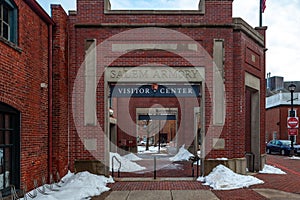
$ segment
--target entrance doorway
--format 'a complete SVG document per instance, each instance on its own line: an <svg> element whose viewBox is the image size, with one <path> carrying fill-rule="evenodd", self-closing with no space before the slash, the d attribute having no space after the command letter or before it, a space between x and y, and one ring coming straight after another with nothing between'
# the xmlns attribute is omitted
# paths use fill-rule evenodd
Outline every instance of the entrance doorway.
<svg viewBox="0 0 300 200"><path fill-rule="evenodd" d="M163 108L159 109L149 108L137 108L136 112L138 117L137 126L137 144L141 146L145 145L146 149L144 150L149 150L149 146L157 146L160 153L160 147L171 146L175 147L176 141L177 122L178 108Z"/></svg>
<svg viewBox="0 0 300 200"><path fill-rule="evenodd" d="M153 84L116 83L110 83L109 105L114 114L116 125L116 138L112 137L113 133L112 126L110 122L110 138L115 140L110 142L112 147L116 143L117 149L109 148L114 154L114 159L119 156L120 160L134 156L134 160L125 161L127 166L131 161L138 170L135 171L130 169L126 172L122 173L122 177L151 177L155 176L160 177L190 177L196 173L195 169L201 169L193 164L192 158L196 156L199 149L199 138L201 138L201 121L202 114L200 110L201 98L201 84L193 84L187 85L179 83L168 84L158 83L157 88L153 89ZM114 163L119 163L115 160Z"/></svg>
<svg viewBox="0 0 300 200"><path fill-rule="evenodd" d="M20 124L20 113L13 108L5 104L0 102L0 191L4 194L8 194L10 189L10 185L15 185L16 188L20 188L20 128L19 130Z"/></svg>
<svg viewBox="0 0 300 200"><path fill-rule="evenodd" d="M260 169L260 120L259 91L249 87L246 87L246 118L245 116L246 122L245 147L246 156L247 162L247 167L250 172L259 171Z"/></svg>

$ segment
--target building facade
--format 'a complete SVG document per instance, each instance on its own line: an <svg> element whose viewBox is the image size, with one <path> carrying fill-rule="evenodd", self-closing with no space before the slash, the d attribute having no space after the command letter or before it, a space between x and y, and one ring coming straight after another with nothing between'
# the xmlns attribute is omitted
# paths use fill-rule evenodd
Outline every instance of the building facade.
<svg viewBox="0 0 300 200"><path fill-rule="evenodd" d="M295 84L296 87L293 93L293 110L295 113L295 117L300 117L298 112L300 103L299 101L300 89L300 81L289 82L291 81L284 81L284 78L275 76L276 77L268 77L267 82L267 87L266 110L266 142L274 139L289 140L291 139L288 133L288 129L287 120L290 115L291 107L291 100L292 98L291 93L288 88L291 83ZM300 142L298 135L296 135L295 138L296 143Z"/></svg>
<svg viewBox="0 0 300 200"><path fill-rule="evenodd" d="M274 139L281 140L290 140L289 134L288 133L287 120L289 116L289 111L291 110L291 106L287 104L286 103L286 102L279 101L277 106L271 107L267 107L266 114L266 137L265 141L267 142ZM299 111L299 102L296 101L295 104L294 109L297 117L299 118L298 109ZM296 143L299 144L300 141L298 135L296 135L295 138ZM288 96L290 99L290 94L287 93L283 96ZM299 93L295 95L298 97ZM279 103L281 102L282 104Z"/></svg>
<svg viewBox="0 0 300 200"><path fill-rule="evenodd" d="M2 173L6 173L4 184L14 184L19 188L23 186L33 187L32 179L40 180L44 176L48 177L57 172L62 175L69 169L73 171L77 161L101 161L102 173L108 174L109 152L137 152L138 137L152 138L152 143L171 143L177 149L184 144L194 154L200 150L203 163L202 173L208 172L205 166L215 159L227 157L235 171L242 173L246 170L246 154L252 154L254 159L249 161L255 171L260 170L264 164L265 134L265 27L253 28L240 18L232 18L232 0L200 0L198 9L189 11L175 10L112 10L109 0L77 0L77 11L71 11L67 14L60 5L51 5L52 19L47 15L35 1L27 0L6 0L1 2L1 9L8 9L12 20L2 19L1 23L5 27L9 21L9 29L1 30L0 43L1 68L0 123L3 140L1 146L3 153ZM7 133L12 135L11 145L6 138ZM4 185L0 189L8 188Z"/></svg>
<svg viewBox="0 0 300 200"><path fill-rule="evenodd" d="M154 139L156 143L163 139L172 141L177 148L184 144L190 148L191 152L196 152L200 147L203 160L225 157L234 162L238 159L245 159L247 153L254 155L255 171L261 168L265 142L265 117L264 112L265 80L265 27L253 28L239 18L232 18L232 1L200 1L198 10L188 11L176 11L165 10L161 11L141 10L112 10L109 0L85 1L77 0L77 11L70 11L68 16L56 6L52 7L55 13L54 20L58 26L65 22L55 15L65 15L68 19L68 54L56 57L63 64L68 57L69 81L69 144L65 144L70 148L69 162L72 167L75 160L99 160L108 166L109 152L136 151L139 128L136 124L153 122L169 124L168 121L174 120L174 134L156 131ZM191 97L187 94L178 94L178 90L194 91ZM157 84L157 90L152 89ZM162 125L158 130L164 130Z"/></svg>

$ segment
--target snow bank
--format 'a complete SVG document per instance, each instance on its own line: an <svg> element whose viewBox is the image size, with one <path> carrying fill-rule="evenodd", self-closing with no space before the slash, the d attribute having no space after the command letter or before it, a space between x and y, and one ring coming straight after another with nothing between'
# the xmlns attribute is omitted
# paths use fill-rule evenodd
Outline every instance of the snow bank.
<svg viewBox="0 0 300 200"><path fill-rule="evenodd" d="M293 157L288 157L288 159L296 160L300 160L300 157L292 156Z"/></svg>
<svg viewBox="0 0 300 200"><path fill-rule="evenodd" d="M183 170L183 165L179 164L173 164L175 163L171 164L168 164L161 167L161 169L167 170L165 169L172 170Z"/></svg>
<svg viewBox="0 0 300 200"><path fill-rule="evenodd" d="M229 159L227 158L223 158L225 157L221 158L216 158L216 160L227 161Z"/></svg>
<svg viewBox="0 0 300 200"><path fill-rule="evenodd" d="M280 169L277 168L269 165L265 165L262 171L259 171L259 173L270 174L286 174L285 172Z"/></svg>
<svg viewBox="0 0 300 200"><path fill-rule="evenodd" d="M114 183L113 179L102 176L95 175L88 172L82 172L75 174L69 172L64 178L63 176L64 183L60 183L61 187L54 187L60 191L51 191L47 189L46 191L49 195L43 195L39 193L34 199L35 200L75 200L90 199L90 197L99 195L102 193L110 190L110 188L106 187L107 183ZM27 197L28 200L33 198ZM29 193L33 194L33 190Z"/></svg>
<svg viewBox="0 0 300 200"><path fill-rule="evenodd" d="M179 161L188 161L190 157L191 157L195 156L192 154L187 150L186 150L184 146L186 145L183 145L179 150L177 154L173 157L170 157L169 160L174 162Z"/></svg>
<svg viewBox="0 0 300 200"><path fill-rule="evenodd" d="M131 161L138 161L143 159L139 157L132 153L131 153L129 154L128 154L122 157L126 159L127 159Z"/></svg>
<svg viewBox="0 0 300 200"><path fill-rule="evenodd" d="M135 163L128 159L121 156L117 153L110 153L110 167L109 165L111 172L112 170L112 157L115 156L121 163L121 167L120 171L123 172L133 172L140 171L146 169L146 168L141 166L136 163ZM117 171L119 167L119 163L114 160L114 171Z"/></svg>
<svg viewBox="0 0 300 200"><path fill-rule="evenodd" d="M149 150L146 151L146 147L144 146L138 146L138 153L145 154L155 154L159 152L159 148L158 146L154 147L156 146L149 146ZM160 151L165 151L168 149L165 147L160 147Z"/></svg>
<svg viewBox="0 0 300 200"><path fill-rule="evenodd" d="M207 185L211 187L216 190L229 190L247 187L257 184L261 184L265 183L263 181L252 176L249 176L237 174L228 168L222 165L218 165L209 175L203 178L204 177L200 177L196 180L203 182L205 182L204 185Z"/></svg>

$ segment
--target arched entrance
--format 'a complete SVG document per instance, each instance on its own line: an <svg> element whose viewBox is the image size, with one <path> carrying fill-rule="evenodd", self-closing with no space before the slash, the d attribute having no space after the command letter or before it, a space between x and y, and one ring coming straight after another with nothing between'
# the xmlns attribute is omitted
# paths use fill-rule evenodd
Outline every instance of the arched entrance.
<svg viewBox="0 0 300 200"><path fill-rule="evenodd" d="M15 185L16 188L20 188L20 112L8 105L0 102L0 191L4 194L9 193L10 185Z"/></svg>

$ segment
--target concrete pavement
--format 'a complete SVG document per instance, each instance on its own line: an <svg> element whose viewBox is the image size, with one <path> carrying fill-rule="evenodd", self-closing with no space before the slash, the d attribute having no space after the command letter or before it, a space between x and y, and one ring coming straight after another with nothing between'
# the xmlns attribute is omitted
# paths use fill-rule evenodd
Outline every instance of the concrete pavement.
<svg viewBox="0 0 300 200"><path fill-rule="evenodd" d="M219 198L215 195L213 191L209 190L145 190L141 191L114 191L108 195L104 200L140 200L138 199L147 200L219 200ZM290 193L272 189L254 189L254 191L261 195L260 199L283 200L300 200L300 195L298 194ZM237 199L233 195L231 199ZM239 199L243 199L242 195L241 195ZM247 199L252 196L246 196ZM221 199L230 199L225 197Z"/></svg>
<svg viewBox="0 0 300 200"><path fill-rule="evenodd" d="M139 200L137 199L146 200L196 200L194 199L203 200L218 200L218 198L211 191L205 190L180 190L182 191L174 190L151 190L153 191L146 190L148 191L115 191L110 194L105 200Z"/></svg>
<svg viewBox="0 0 300 200"><path fill-rule="evenodd" d="M298 194L290 193L282 191L271 189L254 189L254 191L268 198L268 199L277 200L295 200L299 199L300 200L300 195Z"/></svg>

